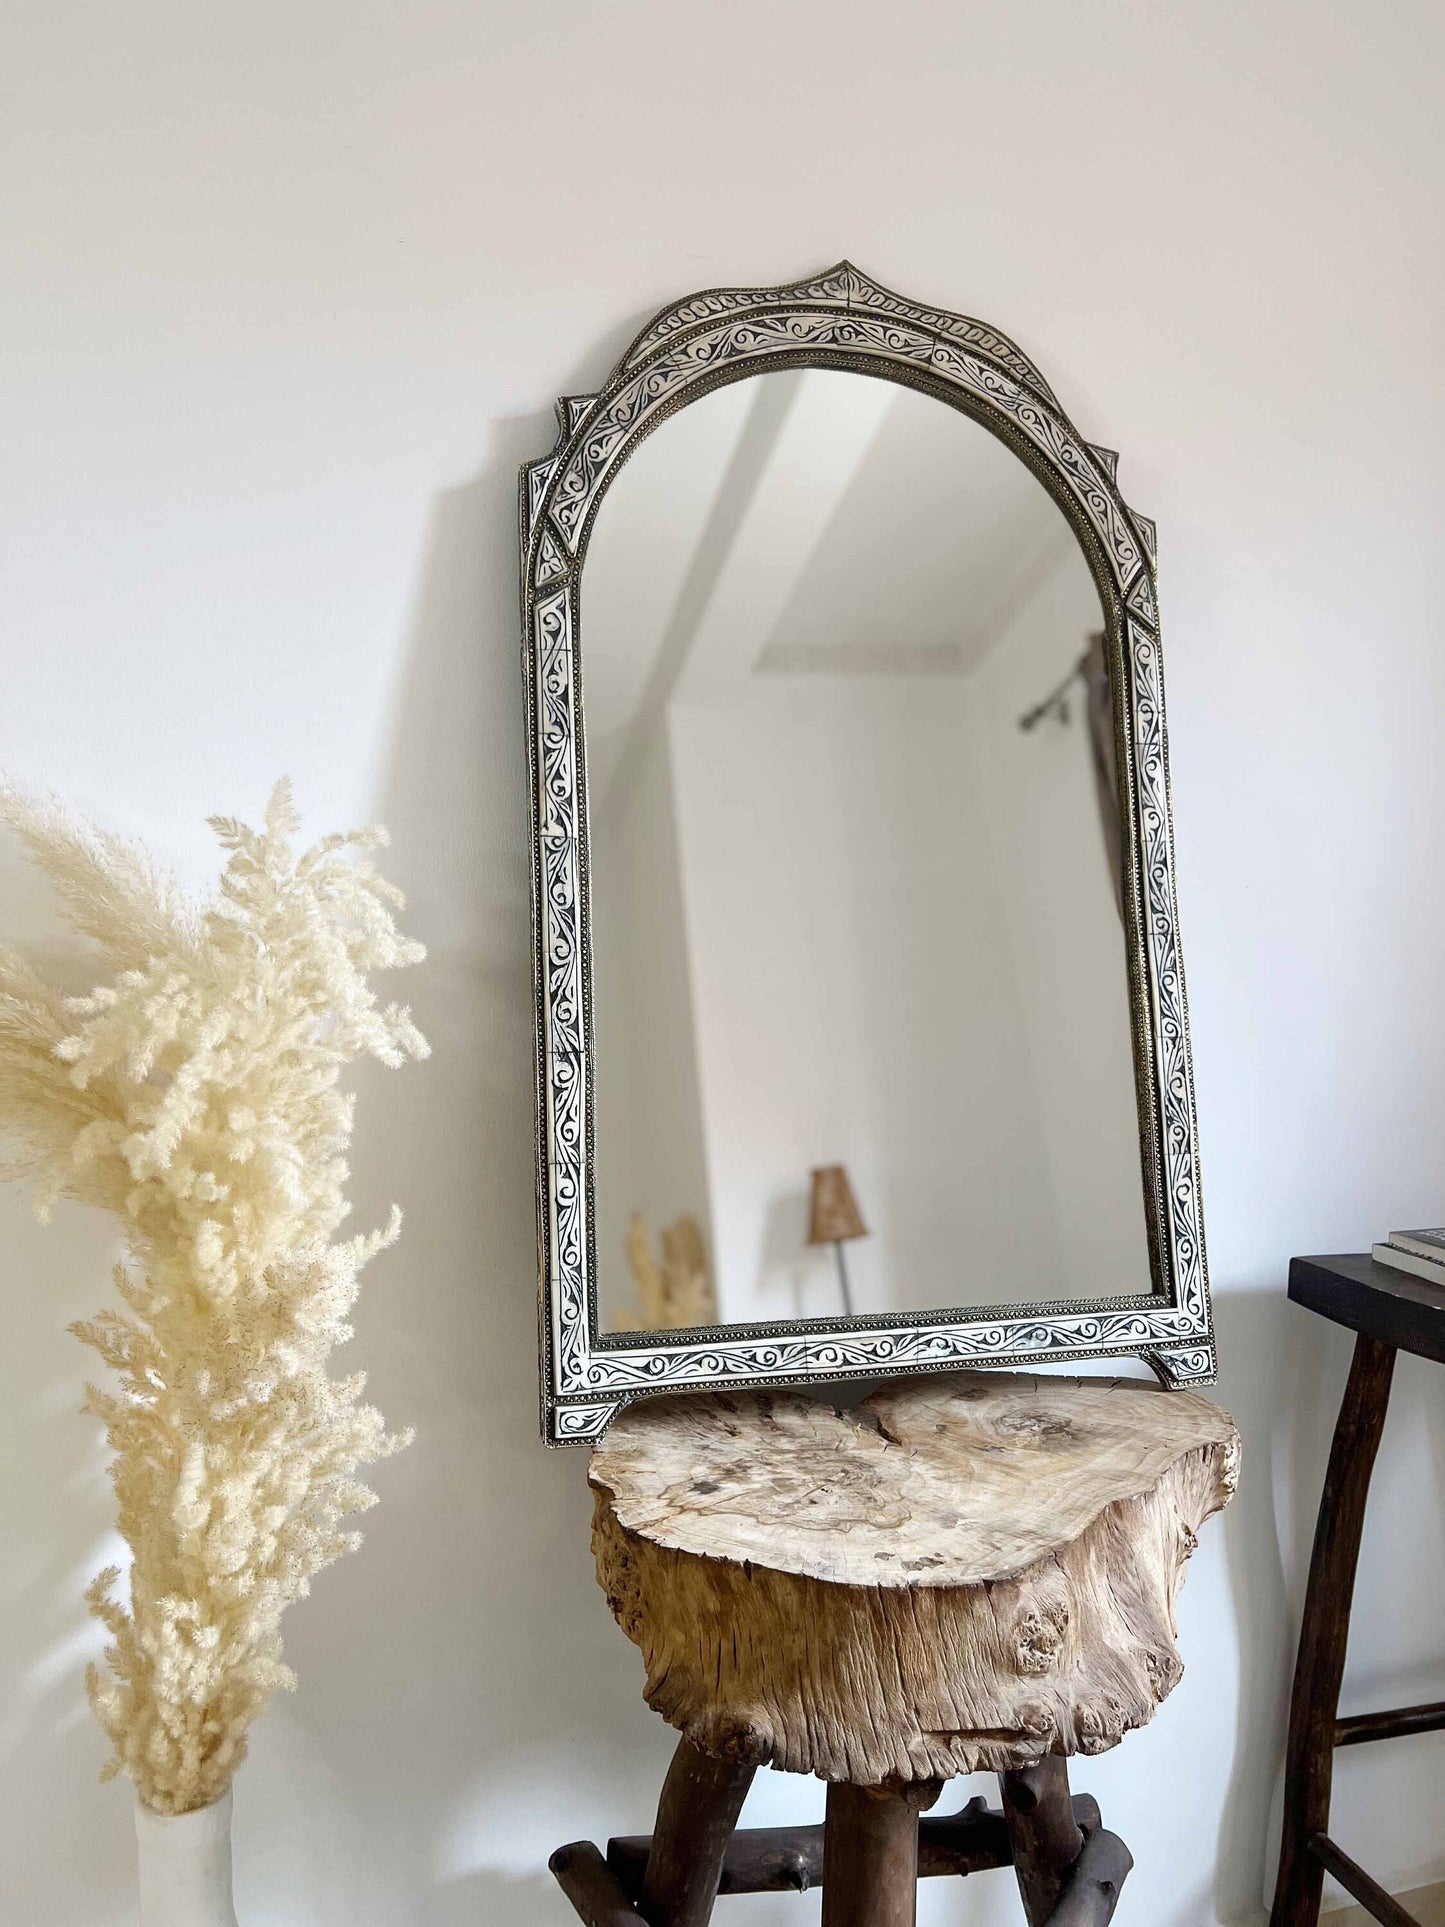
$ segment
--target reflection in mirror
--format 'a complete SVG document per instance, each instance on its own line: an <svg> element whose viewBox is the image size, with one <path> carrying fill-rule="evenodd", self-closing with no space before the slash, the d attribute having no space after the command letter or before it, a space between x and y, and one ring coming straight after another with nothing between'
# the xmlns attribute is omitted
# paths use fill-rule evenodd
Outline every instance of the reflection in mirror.
<svg viewBox="0 0 1445 1927"><path fill-rule="evenodd" d="M1111 1297L1150 1291L1118 867L1111 710L1098 593L1070 525L1029 469L983 427L930 397L860 374L798 369L735 382L680 411L639 447L602 502L582 580L596 1067L595 1232L601 1333Z"/></svg>

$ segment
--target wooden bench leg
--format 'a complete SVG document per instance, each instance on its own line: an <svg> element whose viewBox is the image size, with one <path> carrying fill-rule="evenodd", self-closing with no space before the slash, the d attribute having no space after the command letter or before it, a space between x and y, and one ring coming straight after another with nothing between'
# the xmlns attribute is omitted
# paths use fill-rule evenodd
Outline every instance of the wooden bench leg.
<svg viewBox="0 0 1445 1927"><path fill-rule="evenodd" d="M1386 1416L1395 1357L1394 1348L1362 1333L1357 1339L1352 1366L1336 1424L1316 1528L1291 1701L1281 1853L1270 1927L1315 1927L1319 1913L1324 1866L1310 1850L1311 1837L1328 1831L1336 1716L1346 1654L1353 1588L1371 1473Z"/></svg>
<svg viewBox="0 0 1445 1927"><path fill-rule="evenodd" d="M678 1744L662 1790L638 1911L652 1927L707 1927L713 1913L724 1857L756 1768L711 1757L684 1737Z"/></svg>
<svg viewBox="0 0 1445 1927"><path fill-rule="evenodd" d="M1013 1853L1014 1864L1028 1927L1044 1927L1055 1910L1069 1872L1084 1847L1084 1836L1075 1818L1069 1789L1067 1763L1063 1756L1052 1753L1036 1765L1000 1775L1002 1805Z"/></svg>
<svg viewBox="0 0 1445 1927"><path fill-rule="evenodd" d="M864 1787L835 1782L828 1785L824 1837L822 1927L915 1927L918 1866L919 1813L939 1798L941 1782L921 1782Z"/></svg>

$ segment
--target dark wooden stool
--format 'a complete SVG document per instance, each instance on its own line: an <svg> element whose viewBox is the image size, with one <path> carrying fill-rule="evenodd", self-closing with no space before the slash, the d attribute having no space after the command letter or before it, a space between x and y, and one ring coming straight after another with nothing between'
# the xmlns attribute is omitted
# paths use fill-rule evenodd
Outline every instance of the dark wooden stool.
<svg viewBox="0 0 1445 1927"><path fill-rule="evenodd" d="M1359 1334L1335 1429L1316 1528L1291 1702L1281 1855L1270 1927L1313 1927L1318 1919L1324 1871L1330 1871L1369 1913L1388 1927L1417 1927L1409 1914L1328 1837L1334 1748L1445 1727L1445 1701L1340 1719L1338 1713L1359 1547L1372 1469L1386 1416L1397 1349L1445 1363L1445 1291L1405 1272L1375 1263L1367 1254L1293 1259L1288 1278L1291 1299Z"/></svg>
<svg viewBox="0 0 1445 1927"><path fill-rule="evenodd" d="M593 1456L594 1554L610 1607L647 1662L647 1701L682 1732L651 1836L563 1846L549 1864L588 1927L707 1927L717 1895L823 1887L823 1927L913 1927L917 1878L1013 1866L1029 1927L1105 1927L1132 1861L1091 1800L1070 1798L1066 1754L1102 1752L1149 1718L1182 1672L1173 1636L1172 1598L1202 1522L1228 1500L1237 1474L1238 1442L1231 1420L1201 1398L1136 1383L968 1373L892 1386L849 1412L790 1393L707 1394L637 1406L621 1415ZM765 1762L829 1782L823 1826L734 1831L753 1772ZM951 1778L984 1771L999 1775L1003 1804L923 1819Z"/></svg>

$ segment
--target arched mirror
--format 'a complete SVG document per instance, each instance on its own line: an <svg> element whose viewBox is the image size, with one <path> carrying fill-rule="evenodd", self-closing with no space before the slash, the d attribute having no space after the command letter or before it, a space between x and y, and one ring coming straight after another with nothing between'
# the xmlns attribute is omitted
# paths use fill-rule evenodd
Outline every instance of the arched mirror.
<svg viewBox="0 0 1445 1927"><path fill-rule="evenodd" d="M563 443L523 475L524 606L535 811L544 1432L554 1442L597 1436L621 1400L648 1392L1138 1352L1170 1383L1213 1376L1187 1036L1175 922L1151 527L1118 497L1112 455L1079 439L1031 363L994 329L904 302L846 266L794 289L703 294L657 317L598 395L562 403Z"/></svg>

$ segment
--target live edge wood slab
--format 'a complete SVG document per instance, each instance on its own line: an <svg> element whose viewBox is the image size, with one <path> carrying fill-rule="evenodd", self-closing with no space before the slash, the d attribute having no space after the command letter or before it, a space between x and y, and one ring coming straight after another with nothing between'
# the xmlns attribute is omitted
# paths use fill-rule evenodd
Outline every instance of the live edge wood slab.
<svg viewBox="0 0 1445 1927"><path fill-rule="evenodd" d="M717 1393L638 1403L621 1414L591 1457L596 1570L616 1618L646 1660L646 1701L706 1756L747 1766L766 1764L860 1787L944 1781L959 1774L1032 1768L1051 1754L1101 1753L1149 1718L1183 1673L1175 1642L1174 1599L1202 1523L1230 1499L1238 1477L1239 1438L1228 1415L1201 1397L1133 1382L980 1372L904 1380L845 1410L794 1393Z"/></svg>

